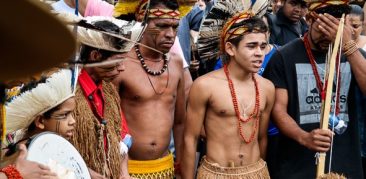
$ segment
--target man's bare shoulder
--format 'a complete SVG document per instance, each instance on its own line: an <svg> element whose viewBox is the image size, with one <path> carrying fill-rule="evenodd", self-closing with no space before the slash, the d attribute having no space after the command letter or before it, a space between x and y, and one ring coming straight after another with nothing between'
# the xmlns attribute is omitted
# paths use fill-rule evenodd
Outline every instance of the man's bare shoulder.
<svg viewBox="0 0 366 179"><path fill-rule="evenodd" d="M198 86L202 86L206 88L206 90L208 90L213 89L211 88L218 85L216 84L225 81L227 81L225 76L222 70L221 69L219 70L213 71L197 78L193 83L193 85Z"/></svg>
<svg viewBox="0 0 366 179"><path fill-rule="evenodd" d="M125 80L125 78L129 77L131 73L134 73L135 69L140 65L140 61L137 58L132 49L131 51L124 54L124 58L121 63L121 64L123 67L123 69L112 82L117 86Z"/></svg>
<svg viewBox="0 0 366 179"><path fill-rule="evenodd" d="M183 69L183 60L179 54L173 52L169 52L168 55L169 55L169 59L170 63L172 63L176 65L177 65Z"/></svg>
<svg viewBox="0 0 366 179"><path fill-rule="evenodd" d="M269 80L259 75L256 75L258 80L259 80L260 84L264 85L264 87L269 88L274 88L274 84Z"/></svg>
<svg viewBox="0 0 366 179"><path fill-rule="evenodd" d="M257 78L261 87L265 92L268 95L272 95L270 96L274 95L275 89L275 87L273 83L269 80L259 75L256 75Z"/></svg>

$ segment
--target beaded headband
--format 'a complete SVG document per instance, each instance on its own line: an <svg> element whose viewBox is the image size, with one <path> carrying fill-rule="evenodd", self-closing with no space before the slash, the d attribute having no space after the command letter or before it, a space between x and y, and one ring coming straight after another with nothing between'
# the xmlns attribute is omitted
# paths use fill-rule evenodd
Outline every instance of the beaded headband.
<svg viewBox="0 0 366 179"><path fill-rule="evenodd" d="M147 17L151 19L158 19L156 18L163 19L180 19L180 13L178 10L166 9L149 9ZM142 21L145 15L146 11L146 7L148 3L148 0L144 0L138 7L136 11L136 15L137 21Z"/></svg>
<svg viewBox="0 0 366 179"><path fill-rule="evenodd" d="M178 19L179 21L180 17L179 16L180 14L178 10L164 9L151 9L150 8L148 17L151 18L169 19Z"/></svg>

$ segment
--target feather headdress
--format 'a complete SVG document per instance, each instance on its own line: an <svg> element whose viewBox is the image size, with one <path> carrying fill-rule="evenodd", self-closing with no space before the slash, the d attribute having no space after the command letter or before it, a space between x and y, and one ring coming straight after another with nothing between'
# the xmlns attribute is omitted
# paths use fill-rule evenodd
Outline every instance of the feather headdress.
<svg viewBox="0 0 366 179"><path fill-rule="evenodd" d="M328 6L332 6L347 5L349 1L350 0L305 0L305 2L306 2L308 6L308 10L311 11L312 11Z"/></svg>
<svg viewBox="0 0 366 179"><path fill-rule="evenodd" d="M327 13L337 18L341 18L342 14L349 14L351 9L349 5L349 0L305 0L305 1L307 4L308 8L308 12L306 16L307 19L311 19L312 18L316 19L318 18L318 14L322 14Z"/></svg>
<svg viewBox="0 0 366 179"><path fill-rule="evenodd" d="M63 13L58 16L68 24L70 24L70 28L74 28L71 25L77 25L77 40L81 43L93 47L113 52L125 53L130 51L135 43L141 38L144 28L139 22L132 21L132 22L121 20L111 17L98 16L94 16L82 18L69 14ZM106 21L110 22L119 28L114 31L109 31L95 26L95 24L102 21Z"/></svg>
<svg viewBox="0 0 366 179"><path fill-rule="evenodd" d="M233 29L230 29L233 24L237 23L249 18L256 16L260 17L264 15L267 9L269 3L268 0L218 0L204 19L200 29L200 32L197 44L198 46L198 53L202 62L210 60L216 60L219 54L221 45L225 40L229 39L228 32L233 32ZM236 31L238 32L231 33L231 35L242 34L242 31Z"/></svg>
<svg viewBox="0 0 366 179"><path fill-rule="evenodd" d="M40 115L57 106L65 101L74 95L72 84L73 74L72 70L63 69L56 72L47 78L44 83L40 82L33 88L21 93L13 99L13 100L6 104L6 119L7 117L6 128L8 133L11 133L15 131L26 129L34 120L36 116Z"/></svg>
<svg viewBox="0 0 366 179"><path fill-rule="evenodd" d="M149 0L119 0L115 7L113 16L127 20L132 20L134 19L138 21L142 21L144 18L147 6L149 4ZM174 18L178 19L186 15L192 8L196 2L196 0L178 0L179 7L178 11L174 11L168 10L165 12L164 10L155 12L150 10L148 15L153 15L149 18L163 17L170 18Z"/></svg>

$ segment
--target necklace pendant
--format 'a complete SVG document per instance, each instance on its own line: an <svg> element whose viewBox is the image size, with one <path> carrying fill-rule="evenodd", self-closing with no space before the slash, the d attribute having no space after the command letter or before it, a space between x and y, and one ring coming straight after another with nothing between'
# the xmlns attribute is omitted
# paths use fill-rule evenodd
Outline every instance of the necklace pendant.
<svg viewBox="0 0 366 179"><path fill-rule="evenodd" d="M248 119L244 113L245 116L244 117L242 116L239 117L240 121L246 123L244 122L248 122Z"/></svg>

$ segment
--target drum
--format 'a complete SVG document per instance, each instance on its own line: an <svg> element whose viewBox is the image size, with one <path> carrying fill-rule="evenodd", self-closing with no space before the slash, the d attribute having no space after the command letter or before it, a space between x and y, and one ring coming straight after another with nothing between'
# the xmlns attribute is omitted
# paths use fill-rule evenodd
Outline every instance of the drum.
<svg viewBox="0 0 366 179"><path fill-rule="evenodd" d="M60 171L60 167L65 169L74 173L75 178L80 179L90 179L90 175L87 167L83 159L79 153L74 146L62 137L56 134L49 132L46 132L39 134L32 138L28 147L28 153L27 160L37 162L47 166L54 170Z"/></svg>

